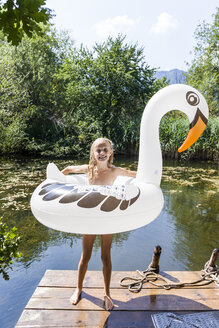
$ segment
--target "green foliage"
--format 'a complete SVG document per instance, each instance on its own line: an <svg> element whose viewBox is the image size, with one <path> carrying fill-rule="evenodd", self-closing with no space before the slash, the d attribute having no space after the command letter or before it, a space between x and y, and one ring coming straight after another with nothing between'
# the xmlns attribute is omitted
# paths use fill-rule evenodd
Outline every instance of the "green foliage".
<svg viewBox="0 0 219 328"><path fill-rule="evenodd" d="M46 24L51 17L51 10L47 8L43 7L47 1L41 0L7 0L3 5L0 0L0 29L7 38L8 42L12 42L13 45L18 45L21 41L25 33L29 37L33 37L33 33L37 33L38 35L42 35L43 30L39 23Z"/></svg>
<svg viewBox="0 0 219 328"><path fill-rule="evenodd" d="M210 109L210 113L214 115L218 115L219 111L219 88L218 90L219 82L219 73L218 69L219 63L218 50L219 28L219 8L217 8L214 16L213 17L214 19L212 24L208 24L204 22L198 26L195 33L195 37L197 41L197 43L194 49L194 58L188 71L187 78L187 83L192 86L196 87L205 97Z"/></svg>
<svg viewBox="0 0 219 328"><path fill-rule="evenodd" d="M54 77L60 66L65 53L68 54L70 46L72 43L64 33L61 37L48 29L44 27L45 33L43 36L35 36L31 39L24 37L21 43L16 48L6 43L0 44L0 124L1 128L0 133L0 153L17 153L34 151L33 144L36 146L36 152L40 152L41 145L43 146L46 142L53 143L57 133L58 126L56 117L61 106L57 92Z"/></svg>
<svg viewBox="0 0 219 328"><path fill-rule="evenodd" d="M11 260L16 259L21 257L21 253L18 252L18 247L20 243L20 238L17 234L17 230L14 226L12 229L7 228L9 227L4 223L3 223L1 217L0 219L0 272L5 280L9 280L9 276L7 272L7 271L10 267L10 265L14 262Z"/></svg>

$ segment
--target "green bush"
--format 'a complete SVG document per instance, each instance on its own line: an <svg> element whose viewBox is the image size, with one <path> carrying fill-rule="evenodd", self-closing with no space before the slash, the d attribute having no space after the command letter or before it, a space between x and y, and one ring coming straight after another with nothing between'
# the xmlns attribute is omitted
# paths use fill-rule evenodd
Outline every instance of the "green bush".
<svg viewBox="0 0 219 328"><path fill-rule="evenodd" d="M20 242L20 238L17 233L17 229L14 227L11 229L7 228L9 227L4 223L3 223L1 217L0 220L0 274L2 274L5 280L9 280L9 276L7 272L7 270L12 267L10 265L14 262L11 260L16 259L21 257L21 253L19 252L18 251L18 247Z"/></svg>

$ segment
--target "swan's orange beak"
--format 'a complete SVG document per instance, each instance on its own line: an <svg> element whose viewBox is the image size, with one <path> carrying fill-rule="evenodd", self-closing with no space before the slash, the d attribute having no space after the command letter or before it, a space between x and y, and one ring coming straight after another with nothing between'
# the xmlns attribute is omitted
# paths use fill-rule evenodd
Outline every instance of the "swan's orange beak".
<svg viewBox="0 0 219 328"><path fill-rule="evenodd" d="M199 109L198 108L195 116L194 119L190 125L190 129L187 136L186 140L184 142L178 150L178 152L182 152L188 149L191 145L195 143L201 135L205 129L207 124L208 119L205 117Z"/></svg>

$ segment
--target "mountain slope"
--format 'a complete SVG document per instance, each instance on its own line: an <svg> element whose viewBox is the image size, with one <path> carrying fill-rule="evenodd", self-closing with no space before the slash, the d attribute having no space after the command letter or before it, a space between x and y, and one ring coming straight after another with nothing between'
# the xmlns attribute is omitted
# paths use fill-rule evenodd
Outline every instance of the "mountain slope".
<svg viewBox="0 0 219 328"><path fill-rule="evenodd" d="M186 73L185 71L177 69L173 69L169 71L159 71L155 72L155 76L158 80L158 78L166 77L170 84L182 83L186 83L185 73Z"/></svg>

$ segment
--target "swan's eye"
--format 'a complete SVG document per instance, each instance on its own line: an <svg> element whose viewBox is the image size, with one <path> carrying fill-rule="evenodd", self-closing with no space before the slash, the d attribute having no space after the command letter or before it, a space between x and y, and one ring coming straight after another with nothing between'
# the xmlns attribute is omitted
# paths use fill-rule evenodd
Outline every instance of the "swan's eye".
<svg viewBox="0 0 219 328"><path fill-rule="evenodd" d="M195 92L191 91L189 91L188 93L187 91L186 98L187 102L191 105L194 106L198 105L200 101L199 97L198 96Z"/></svg>

